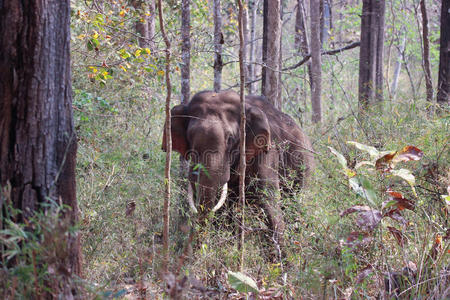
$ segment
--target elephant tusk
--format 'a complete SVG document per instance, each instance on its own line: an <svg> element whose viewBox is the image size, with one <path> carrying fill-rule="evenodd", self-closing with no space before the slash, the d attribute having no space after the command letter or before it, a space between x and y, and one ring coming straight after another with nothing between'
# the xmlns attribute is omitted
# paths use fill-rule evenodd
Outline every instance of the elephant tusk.
<svg viewBox="0 0 450 300"><path fill-rule="evenodd" d="M225 201L227 194L228 189L228 185L229 184L225 183L222 189L221 197L220 197L219 201L216 206L212 209L212 212L215 212L220 209L223 205Z"/></svg>
<svg viewBox="0 0 450 300"><path fill-rule="evenodd" d="M190 182L188 182L188 194L187 196L189 205L193 213L197 214L198 212L195 206L193 197L193 193L192 186Z"/></svg>

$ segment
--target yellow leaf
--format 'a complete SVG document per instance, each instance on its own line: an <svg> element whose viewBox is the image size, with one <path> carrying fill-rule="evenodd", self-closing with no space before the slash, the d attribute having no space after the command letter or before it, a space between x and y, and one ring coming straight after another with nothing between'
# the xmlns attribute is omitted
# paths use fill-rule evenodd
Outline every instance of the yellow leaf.
<svg viewBox="0 0 450 300"><path fill-rule="evenodd" d="M151 50L148 48L146 48L144 49L147 54L150 55L151 54Z"/></svg>
<svg viewBox="0 0 450 300"><path fill-rule="evenodd" d="M123 16L127 13L123 10L121 10L119 14L121 17L125 17Z"/></svg>
<svg viewBox="0 0 450 300"><path fill-rule="evenodd" d="M94 33L92 36L94 39L97 39L99 35L98 34L95 30Z"/></svg>
<svg viewBox="0 0 450 300"><path fill-rule="evenodd" d="M166 73L162 70L161 70L157 72L157 75L162 76Z"/></svg>
<svg viewBox="0 0 450 300"><path fill-rule="evenodd" d="M120 65L120 67L123 71L127 72L127 70L124 66Z"/></svg>
<svg viewBox="0 0 450 300"><path fill-rule="evenodd" d="M141 54L142 50L141 49L137 49L135 52L135 57L139 57Z"/></svg>
<svg viewBox="0 0 450 300"><path fill-rule="evenodd" d="M81 34L76 38L80 39L84 39L86 36L85 34Z"/></svg>

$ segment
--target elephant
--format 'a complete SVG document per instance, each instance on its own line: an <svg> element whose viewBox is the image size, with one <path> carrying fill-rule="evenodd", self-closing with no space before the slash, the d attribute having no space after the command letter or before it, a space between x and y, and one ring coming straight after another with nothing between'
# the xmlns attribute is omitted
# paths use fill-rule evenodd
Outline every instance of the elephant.
<svg viewBox="0 0 450 300"><path fill-rule="evenodd" d="M189 103L174 106L171 110L171 123L172 149L190 161L188 196L189 205L195 213L200 206L202 212L217 211L227 199L238 195L239 177L240 105L240 96L235 92L230 90L221 92L203 91L195 94ZM304 187L312 173L315 164L311 142L291 117L278 110L264 97L248 95L245 102L246 118L245 130L246 134L246 149L245 153L246 165L246 198L261 206L266 214L268 227L274 234L273 240L282 246L284 242L283 236L285 224L277 196L284 181L280 179L290 175L293 183L300 187ZM166 152L166 143L164 134L162 148ZM195 206L194 197L199 205Z"/></svg>

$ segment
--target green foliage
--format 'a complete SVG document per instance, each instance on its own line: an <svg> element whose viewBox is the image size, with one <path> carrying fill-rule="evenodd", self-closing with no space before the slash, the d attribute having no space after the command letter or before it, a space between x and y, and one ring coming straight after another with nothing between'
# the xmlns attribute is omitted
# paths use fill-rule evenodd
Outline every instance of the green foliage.
<svg viewBox="0 0 450 300"><path fill-rule="evenodd" d="M253 279L246 275L240 272L236 272L228 271L228 281L231 286L231 287L240 292L248 293L249 292L258 293L258 288L255 281Z"/></svg>
<svg viewBox="0 0 450 300"><path fill-rule="evenodd" d="M0 295L7 299L21 299L38 298L48 294L63 296L64 284L70 284L75 290L81 286L79 280L66 269L70 255L68 245L68 238L73 238L78 232L78 227L70 223L69 217L63 217L69 214L69 208L49 200L48 204L43 202L33 215L23 221L17 221L23 218L23 212L11 206L9 185L0 191L1 197L5 202L1 211L2 226L0 230L0 253L1 257L0 284ZM51 282L51 290L47 282Z"/></svg>
<svg viewBox="0 0 450 300"><path fill-rule="evenodd" d="M376 297L385 272L402 269L407 261L426 262L419 273L435 287L448 260L444 254L449 245L445 238L448 214L447 184L449 116L431 117L426 113L419 32L412 18L411 3L396 0L388 3L386 13L386 82L390 83L398 46L406 34L405 62L409 70L402 69L396 99L386 87L381 110L369 113L366 120L358 119L357 78L359 62L357 48L332 56L323 56L323 95L324 119L321 129L310 123L309 85L306 65L283 75L283 110L294 117L312 139L317 159L317 167L311 184L304 190L282 195L283 212L287 226L285 236L287 247L286 261L271 261L272 238L260 208L250 202L246 208L245 272L266 288L297 291L294 297L326 298L336 293L343 298L344 291L351 290L354 298ZM121 297L125 283L159 283L158 273L161 245L164 154L161 150L161 138L164 119L164 53L157 22L155 49L139 48L134 26L147 8L135 9L124 1L99 1L104 5L97 10L93 2L77 1L72 4L72 59L75 123L79 140L77 164L77 192L80 209L80 233L82 237L86 280L93 285L87 289L100 297ZM231 289L226 270L239 268L239 259L236 234L241 210L236 203L227 203L208 223L196 226L199 236L181 271L212 287ZM211 88L213 75L213 21L208 1L191 1L191 92ZM223 87L233 86L238 79L237 50L236 10L232 1L223 1L224 59ZM338 48L347 42L359 40L361 4L357 6L333 7L334 28L328 48ZM184 184L173 179L170 244L174 264L177 260L188 231L183 225L188 211ZM166 0L164 14L172 47L173 103L177 103L180 83L180 3ZM401 149L406 145L415 145L425 153L420 161L402 162L380 161L378 165L391 170L382 174L375 165L378 159L394 152L382 150ZM292 32L294 18L286 18L283 37L283 58L287 67L299 59ZM437 15L430 14L431 41L437 41ZM437 74L437 43L431 43L432 74ZM178 155L173 155L172 178L179 176ZM434 264L427 257L431 249L437 249ZM442 238L441 246L433 247L436 234ZM392 213L396 220L384 214L399 210L402 218ZM348 208L354 208L344 218L339 215ZM261 36L262 23L257 23L257 37ZM410 205L413 200L414 210L398 208ZM195 172L208 171L196 165ZM284 273L288 273L286 286L283 282ZM423 296L426 288L415 293ZM401 196L387 192L387 187ZM365 225L366 233L358 224Z"/></svg>

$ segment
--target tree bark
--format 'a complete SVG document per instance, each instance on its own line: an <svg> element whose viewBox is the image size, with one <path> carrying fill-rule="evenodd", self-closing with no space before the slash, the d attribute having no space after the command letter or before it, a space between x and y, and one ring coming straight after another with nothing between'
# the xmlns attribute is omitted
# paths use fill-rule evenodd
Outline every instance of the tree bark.
<svg viewBox="0 0 450 300"><path fill-rule="evenodd" d="M238 21L239 27L239 38L240 42L239 53L240 77L240 109L241 113L240 118L240 148L239 181L239 201L242 205L241 234L240 240L241 252L240 268L243 272L244 264L244 255L245 251L244 246L245 232L244 228L245 220L245 183L246 161L245 154L246 148L245 139L246 141L245 123L246 125L245 104L245 45L243 25L244 21L244 8L242 4L242 0L238 0L239 10L239 17Z"/></svg>
<svg viewBox="0 0 450 300"><path fill-rule="evenodd" d="M255 66L256 52L255 54L256 46L255 48L256 42L255 40L256 36L255 26L256 22L256 16L259 0L250 0L249 4L250 14L250 32L249 45L248 43L249 49L249 54L248 77L248 82L249 80L248 89L248 93L253 95L256 91L256 85L253 81L256 79L255 70Z"/></svg>
<svg viewBox="0 0 450 300"><path fill-rule="evenodd" d="M246 79L248 76L250 66L250 62L246 60L249 55L247 52L248 52L248 46L250 38L249 17L247 8L242 11L243 15L242 23L243 29L243 38L245 55L244 56L245 70L244 68L245 74ZM246 84L246 87L250 94L250 85Z"/></svg>
<svg viewBox="0 0 450 300"><path fill-rule="evenodd" d="M182 40L181 55L182 62L181 71L181 103L184 104L188 103L190 96L190 57L191 53L190 34L190 0L182 0L181 7L182 22L181 25L181 36Z"/></svg>
<svg viewBox="0 0 450 300"><path fill-rule="evenodd" d="M150 15L147 17L148 35L149 40L148 43L148 47L153 53L155 50L155 16L156 12L155 5L155 0L147 0L148 10Z"/></svg>
<svg viewBox="0 0 450 300"><path fill-rule="evenodd" d="M385 0L379 0L377 3L377 7L376 25L377 29L376 34L377 32L376 49L376 59L375 66L376 64L375 77L375 96L378 102L383 101L383 68L384 46L384 36L385 14Z"/></svg>
<svg viewBox="0 0 450 300"><path fill-rule="evenodd" d="M190 6L191 0L182 0L181 7L181 14L182 18L181 25L181 37L182 41L181 50L181 58L182 62L181 67L181 104L188 104L190 97L190 62L191 54L190 31ZM188 218L187 213L189 209L188 201L185 201L185 193L180 198L178 205L179 217L177 227L178 232L182 232L184 228L188 228ZM180 154L180 169L178 181L179 186L185 191L187 190L187 184L189 184L186 180L188 176L189 168L189 162ZM182 248L182 243L178 243L177 248Z"/></svg>
<svg viewBox="0 0 450 300"><path fill-rule="evenodd" d="M222 54L222 46L224 42L222 31L221 3L220 0L213 0L214 30L214 47L215 51L214 70L214 85L213 89L217 92L221 90L222 72L223 65Z"/></svg>
<svg viewBox="0 0 450 300"><path fill-rule="evenodd" d="M136 21L135 28L136 32L139 36L138 41L139 47L143 48L147 48L149 44L148 41L149 41L148 24L148 18L145 14L145 10L144 3L145 5L145 0L133 0L131 3L134 8L134 9L139 10L140 18L140 19Z"/></svg>
<svg viewBox="0 0 450 300"><path fill-rule="evenodd" d="M67 212L64 217L69 218L71 226L77 223L78 208L76 197L75 167L77 146L72 114L72 100L70 58L70 0L53 1L35 0L22 1L0 1L0 186L1 190L8 182L11 186L11 200L14 207L21 210L20 219L16 222L24 222L34 215L36 211L41 211L47 208L41 204L48 204L50 200L67 205L71 210ZM62 275L66 283L59 282L64 297L72 295L70 284L66 282L73 273L81 276L81 265L80 242L78 234L68 234L66 242L68 254L62 267L66 271Z"/></svg>
<svg viewBox="0 0 450 300"><path fill-rule="evenodd" d="M282 60L283 62L283 54L282 56L283 48L283 18L283 4L284 0L280 0L280 28L279 49L278 70L279 70L278 75L278 85L277 100L277 104L279 109L282 110L283 103L282 98L282 72L281 72L283 65Z"/></svg>
<svg viewBox="0 0 450 300"><path fill-rule="evenodd" d="M171 113L170 109L171 93L170 68L170 53L171 45L164 28L163 12L161 0L158 0L158 11L160 28L165 44L165 59L166 57L165 68L166 90L167 91L166 98L165 112L166 112L165 134L166 138L166 151L165 174L165 192L163 214L163 262L162 267L165 273L168 271L169 255L169 223L170 217L169 210L170 212L171 181L170 173L171 165L171 151L172 147L171 126Z"/></svg>
<svg viewBox="0 0 450 300"><path fill-rule="evenodd" d="M406 42L406 34L402 37L402 41L398 49L398 58L395 66L392 84L391 87L391 93L394 100L396 97L397 88L398 84L398 79L400 74L403 58Z"/></svg>
<svg viewBox="0 0 450 300"><path fill-rule="evenodd" d="M311 26L311 71L312 75L311 90L312 114L312 122L317 123L321 122L322 118L321 90L321 58L320 31L320 17L319 12L320 0L311 0L310 4Z"/></svg>
<svg viewBox="0 0 450 300"><path fill-rule="evenodd" d="M442 108L446 107L447 109L450 102L450 29L450 1L443 0L441 10L441 18L440 41L440 54L439 69L438 82L437 103Z"/></svg>
<svg viewBox="0 0 450 300"><path fill-rule="evenodd" d="M360 51L359 74L359 104L361 110L367 110L374 97L374 91L376 63L376 44L377 38L376 29L377 31L375 18L376 14L376 6L375 4L376 0L363 0L363 4L361 22L361 40Z"/></svg>
<svg viewBox="0 0 450 300"><path fill-rule="evenodd" d="M429 56L429 49L428 26L428 20L426 7L425 0L420 0L420 6L422 18L422 29L423 51L423 66L425 74L426 90L426 95L427 101L432 102L433 96L433 88L432 83L430 63ZM445 2L445 0L442 1Z"/></svg>
<svg viewBox="0 0 450 300"><path fill-rule="evenodd" d="M280 35L281 31L280 12L280 0L264 0L264 14L263 37L263 60L261 93L277 108L281 108L279 96L279 76L280 68L279 64L280 50Z"/></svg>
<svg viewBox="0 0 450 300"><path fill-rule="evenodd" d="M307 35L306 26L306 19L305 6L304 4L305 0L297 0L297 7L295 27L295 49L300 49L300 54L304 57L310 53ZM312 78L311 67L310 61L307 64L307 69L309 80L309 84L311 89Z"/></svg>

